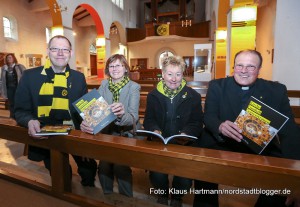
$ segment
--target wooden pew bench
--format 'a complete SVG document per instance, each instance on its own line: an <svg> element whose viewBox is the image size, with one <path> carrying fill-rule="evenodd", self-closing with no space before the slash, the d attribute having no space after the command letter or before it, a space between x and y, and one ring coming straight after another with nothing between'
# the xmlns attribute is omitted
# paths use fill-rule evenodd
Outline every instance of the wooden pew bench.
<svg viewBox="0 0 300 207"><path fill-rule="evenodd" d="M142 119L144 119L145 115L146 106L147 102L147 96L143 95L141 97L140 95L140 100L139 113L139 117Z"/></svg>
<svg viewBox="0 0 300 207"><path fill-rule="evenodd" d="M1 97L0 98L0 109L7 110L9 109L8 100L8 99Z"/></svg>
<svg viewBox="0 0 300 207"><path fill-rule="evenodd" d="M291 102L294 98L295 99L296 105L293 105L292 103L291 107L294 115L295 121L300 127L300 91L298 90L288 90L288 96L290 99Z"/></svg>
<svg viewBox="0 0 300 207"><path fill-rule="evenodd" d="M161 73L162 75L161 69L141 69L137 71L140 73L140 80L159 80L161 77Z"/></svg>
<svg viewBox="0 0 300 207"><path fill-rule="evenodd" d="M68 154L78 155L134 167L154 171L195 179L232 186L246 188L279 189L288 189L292 191L300 191L300 161L278 158L214 150L184 146L172 145L164 145L159 142L152 142L102 134L94 135L90 135L77 130L72 130L68 136L57 136L44 140L35 140L28 136L27 129L16 126L0 119L0 138L27 144L51 150L51 159L52 173L51 186L40 185L36 180L24 180L19 176L14 176L12 173L0 171L0 177L10 181L47 194L76 204L82 206L108 206L107 204L87 197L83 197L72 193L69 170L69 158Z"/></svg>

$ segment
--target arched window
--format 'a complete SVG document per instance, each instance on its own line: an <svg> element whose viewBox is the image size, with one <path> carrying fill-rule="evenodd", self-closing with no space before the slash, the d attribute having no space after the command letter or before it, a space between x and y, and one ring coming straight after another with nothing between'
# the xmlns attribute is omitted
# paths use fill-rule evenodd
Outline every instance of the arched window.
<svg viewBox="0 0 300 207"><path fill-rule="evenodd" d="M173 56L175 55L170 51L164 51L160 54L159 59L159 68L162 68L162 59L166 57Z"/></svg>
<svg viewBox="0 0 300 207"><path fill-rule="evenodd" d="M16 40L18 39L17 27L17 23L15 18L13 17L9 17L5 16L7 17L3 17L3 21L4 37L7 38L8 38Z"/></svg>
<svg viewBox="0 0 300 207"><path fill-rule="evenodd" d="M4 33L4 37L11 38L12 38L12 27L11 22L7 17L3 17L3 21Z"/></svg>
<svg viewBox="0 0 300 207"><path fill-rule="evenodd" d="M112 2L122 10L124 9L124 4L123 0L111 0Z"/></svg>

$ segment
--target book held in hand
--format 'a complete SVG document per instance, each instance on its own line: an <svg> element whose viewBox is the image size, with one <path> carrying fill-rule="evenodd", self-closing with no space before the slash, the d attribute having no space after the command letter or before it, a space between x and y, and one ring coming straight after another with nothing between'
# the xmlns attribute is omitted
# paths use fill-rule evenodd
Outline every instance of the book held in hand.
<svg viewBox="0 0 300 207"><path fill-rule="evenodd" d="M136 130L136 133L141 134L143 134L147 136L152 137L158 138L162 140L164 144L168 144L169 141L173 139L198 139L198 138L194 136L188 135L179 134L175 135L165 138L160 134L156 133L152 131L144 130Z"/></svg>
<svg viewBox="0 0 300 207"><path fill-rule="evenodd" d="M260 154L271 141L278 132L288 120L289 118L252 96L251 96L244 109L240 113L235 122L239 127L242 131L243 139L242 141L254 151L255 153Z"/></svg>
<svg viewBox="0 0 300 207"><path fill-rule="evenodd" d="M70 130L71 130L72 126L68 125L46 125L42 127L40 132L38 132L34 135L40 136L44 136L59 135L68 135Z"/></svg>
<svg viewBox="0 0 300 207"><path fill-rule="evenodd" d="M72 103L75 108L82 118L88 123L91 128L93 128L93 134L96 134L112 122L117 118L111 110L111 109L108 104L95 88L93 90L83 96L79 99Z"/></svg>

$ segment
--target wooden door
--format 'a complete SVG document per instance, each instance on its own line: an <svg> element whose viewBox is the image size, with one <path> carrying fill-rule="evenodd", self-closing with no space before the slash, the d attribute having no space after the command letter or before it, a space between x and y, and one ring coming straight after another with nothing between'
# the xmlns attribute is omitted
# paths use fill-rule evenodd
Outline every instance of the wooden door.
<svg viewBox="0 0 300 207"><path fill-rule="evenodd" d="M147 58L141 58L137 59L137 61L139 63L137 63L140 67L140 69L147 69Z"/></svg>
<svg viewBox="0 0 300 207"><path fill-rule="evenodd" d="M96 75L97 75L97 56L93 54L90 54L90 62L91 76Z"/></svg>
<svg viewBox="0 0 300 207"><path fill-rule="evenodd" d="M185 76L193 77L194 73L194 56L184 56L183 58L186 64L186 69L184 73L184 77Z"/></svg>

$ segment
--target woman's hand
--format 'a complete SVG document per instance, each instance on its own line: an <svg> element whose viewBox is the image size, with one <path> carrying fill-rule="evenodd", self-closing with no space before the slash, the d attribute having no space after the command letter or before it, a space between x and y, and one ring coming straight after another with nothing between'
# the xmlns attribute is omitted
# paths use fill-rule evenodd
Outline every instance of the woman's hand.
<svg viewBox="0 0 300 207"><path fill-rule="evenodd" d="M91 134L93 134L93 130L88 124L86 121L82 121L81 125L80 126L81 131L84 132Z"/></svg>
<svg viewBox="0 0 300 207"><path fill-rule="evenodd" d="M118 118L122 118L122 117L125 113L124 105L121 103L114 103L110 105L112 111Z"/></svg>

